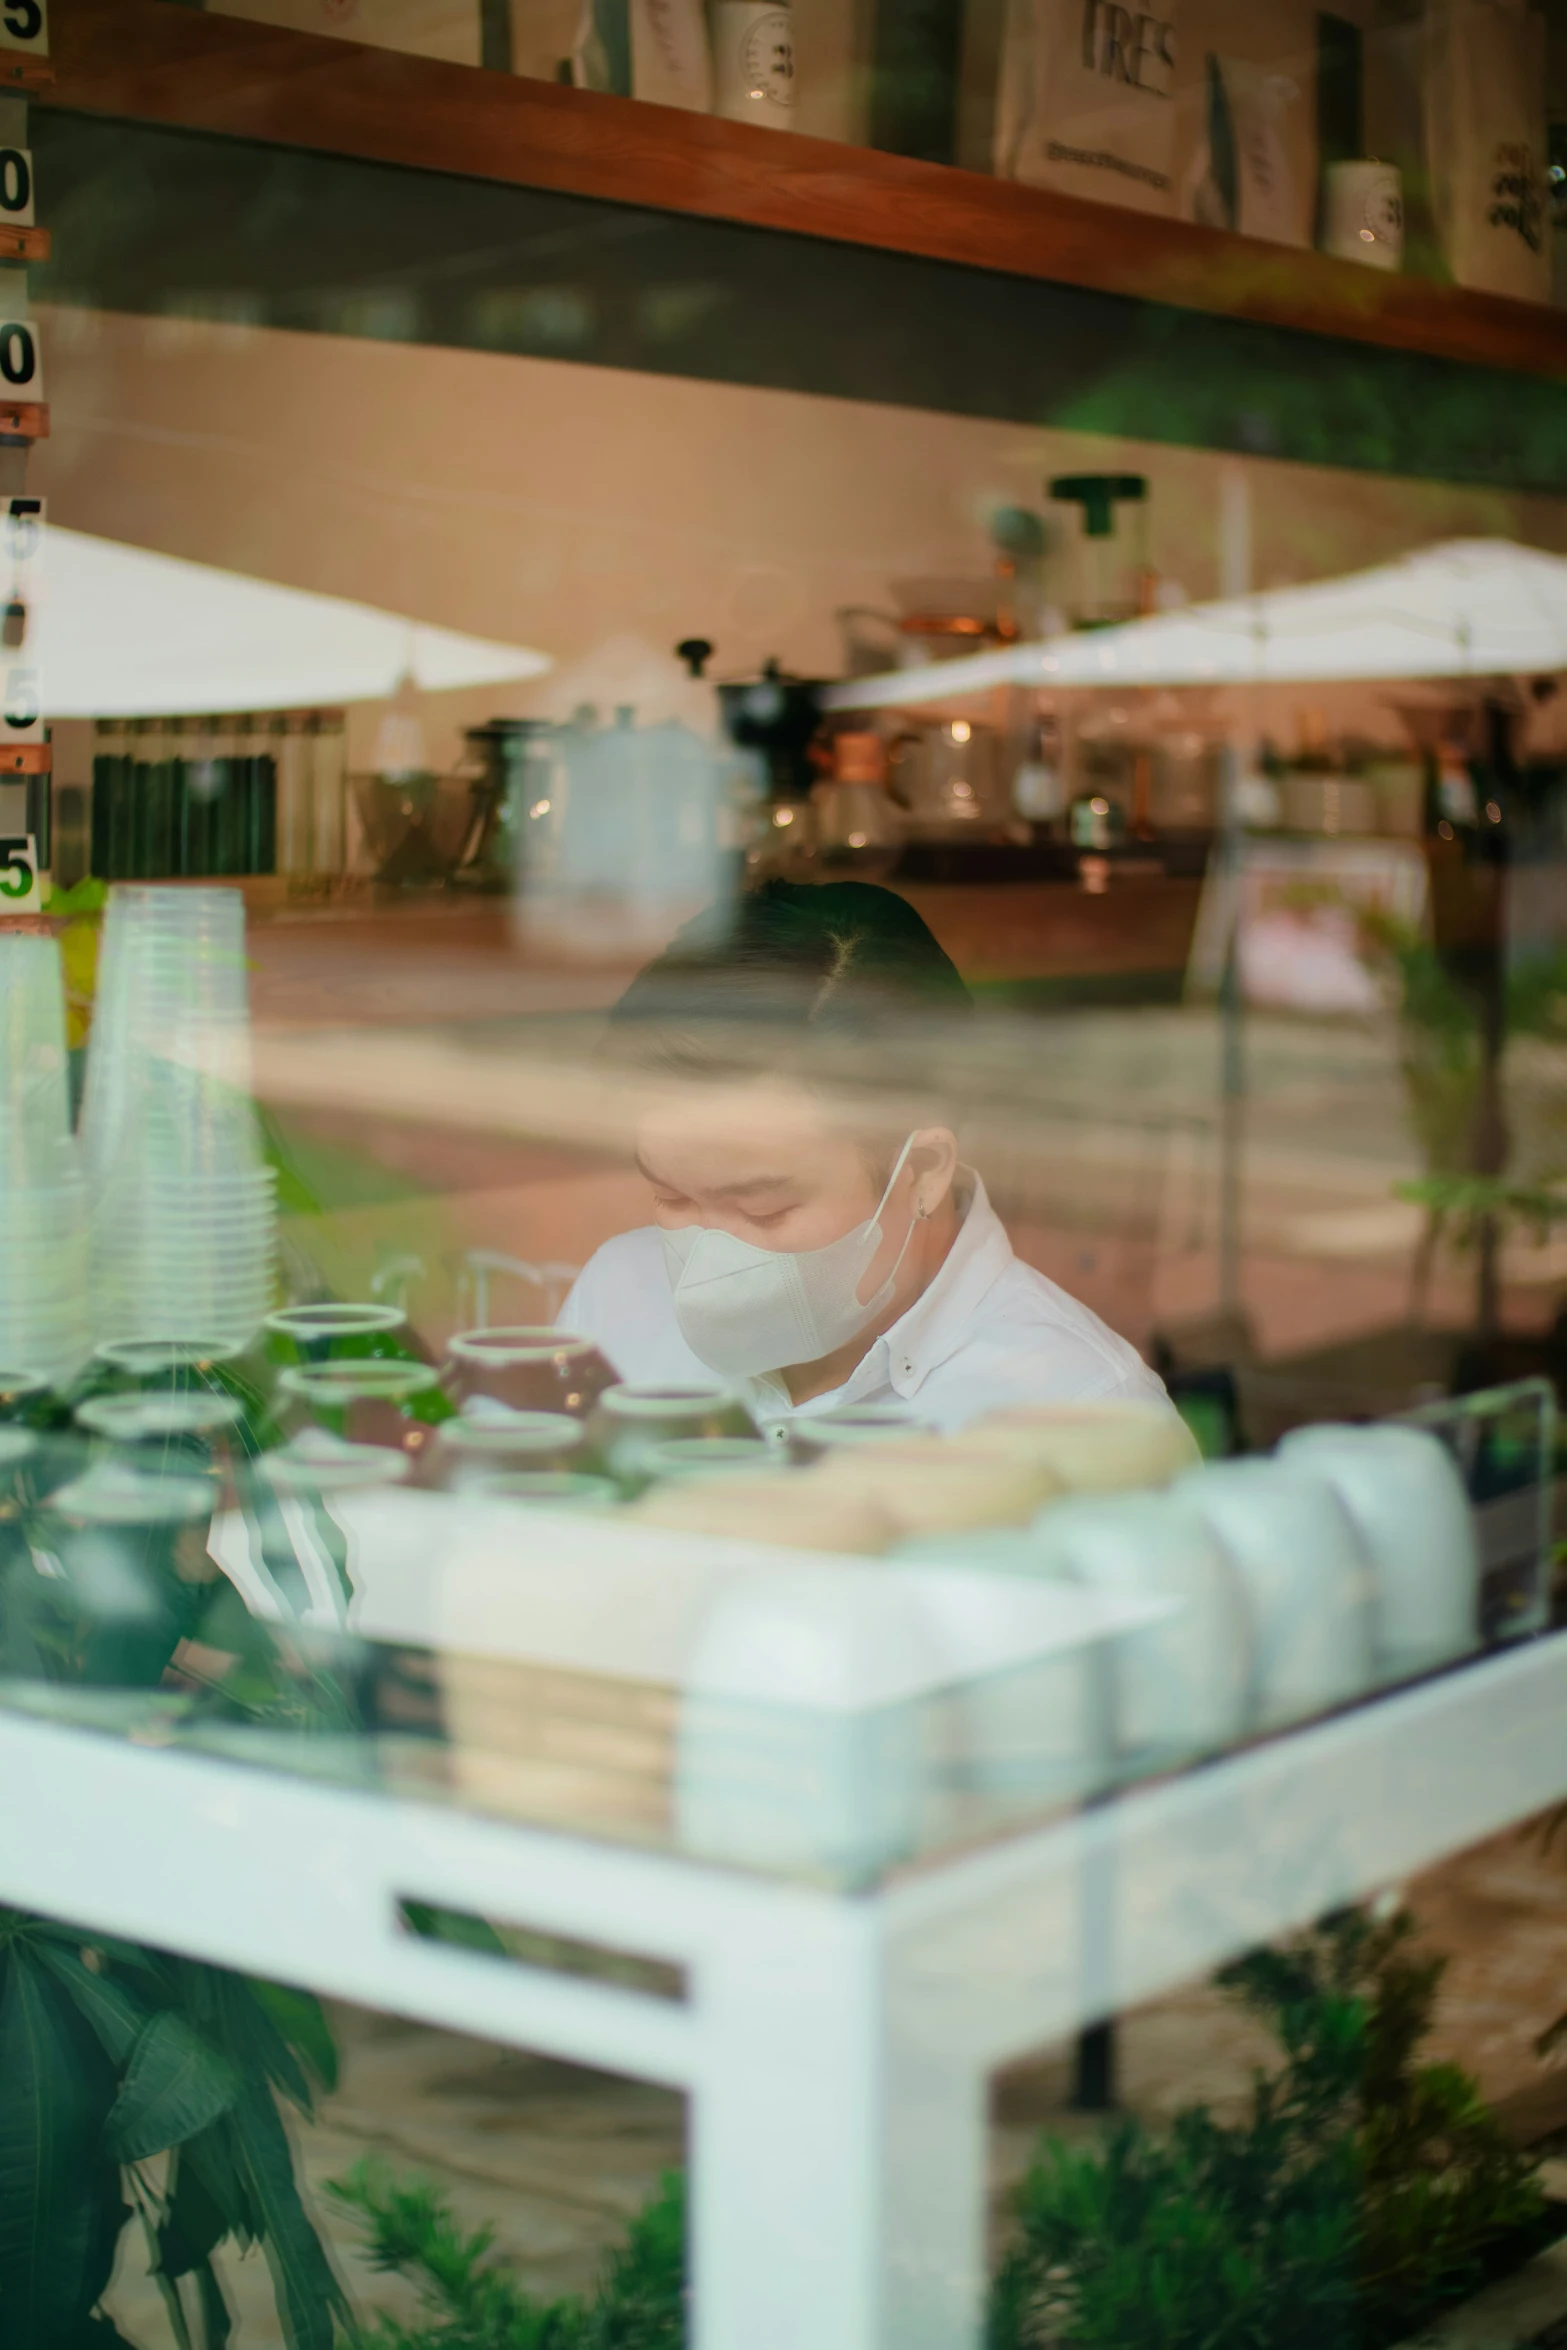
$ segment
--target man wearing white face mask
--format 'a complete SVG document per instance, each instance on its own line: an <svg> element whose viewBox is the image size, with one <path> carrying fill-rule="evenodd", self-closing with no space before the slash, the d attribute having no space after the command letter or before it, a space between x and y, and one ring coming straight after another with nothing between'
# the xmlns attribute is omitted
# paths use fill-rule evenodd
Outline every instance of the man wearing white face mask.
<svg viewBox="0 0 1567 2350"><path fill-rule="evenodd" d="M610 1051L640 1079L668 1079L668 1093L639 1120L637 1161L651 1188L654 1224L612 1239L592 1258L564 1306L562 1325L594 1338L624 1379L640 1385L731 1384L766 1429L804 1413L889 1402L946 1431L1006 1404L1162 1399L1163 1385L1137 1354L1088 1309L1015 1256L976 1171L960 1164L954 1130L937 1120L895 1133L881 1117L844 1109L843 1075L951 1038L973 1006L954 967L908 902L868 884L768 885L741 903L730 940L714 951L683 939L635 981L612 1018Z"/></svg>

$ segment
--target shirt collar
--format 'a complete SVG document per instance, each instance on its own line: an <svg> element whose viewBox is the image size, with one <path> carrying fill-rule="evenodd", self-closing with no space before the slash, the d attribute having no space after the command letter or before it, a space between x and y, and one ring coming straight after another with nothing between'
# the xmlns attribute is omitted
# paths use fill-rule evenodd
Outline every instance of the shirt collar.
<svg viewBox="0 0 1567 2350"><path fill-rule="evenodd" d="M843 1386L802 1406L793 1406L779 1378L770 1374L747 1383L759 1415L771 1418L852 1404L888 1387L903 1401L914 1397L927 1376L966 1342L982 1299L1013 1260L1012 1246L975 1169L959 1169L962 1220L954 1243L932 1281L891 1328L877 1338Z"/></svg>
<svg viewBox="0 0 1567 2350"><path fill-rule="evenodd" d="M927 1376L967 1341L981 1300L1014 1259L1010 1241L990 1204L982 1180L974 1169L959 1170L961 1184L968 1190L968 1203L953 1246L932 1281L877 1344L885 1350L885 1378L899 1396L906 1399L916 1394Z"/></svg>

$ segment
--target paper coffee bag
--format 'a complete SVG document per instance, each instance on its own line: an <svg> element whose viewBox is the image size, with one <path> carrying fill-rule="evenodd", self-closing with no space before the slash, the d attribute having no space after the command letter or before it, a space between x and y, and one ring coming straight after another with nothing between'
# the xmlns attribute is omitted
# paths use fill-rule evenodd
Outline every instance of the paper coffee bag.
<svg viewBox="0 0 1567 2350"><path fill-rule="evenodd" d="M1135 10L1107 0L1009 0L997 117L995 168L999 174L1107 203L1162 214L1174 213L1178 17L1181 0L1161 0L1150 10Z"/></svg>
<svg viewBox="0 0 1567 2350"><path fill-rule="evenodd" d="M312 32L476 66L481 62L481 0L204 0L208 11L288 29Z"/></svg>
<svg viewBox="0 0 1567 2350"><path fill-rule="evenodd" d="M701 0L582 0L573 58L573 78L578 86L691 111L711 112L713 97L712 63Z"/></svg>
<svg viewBox="0 0 1567 2350"><path fill-rule="evenodd" d="M1528 301L1549 301L1551 270L1544 106L1544 18L1515 0L1431 0L1426 27L1426 144L1437 233L1453 277L1460 285Z"/></svg>

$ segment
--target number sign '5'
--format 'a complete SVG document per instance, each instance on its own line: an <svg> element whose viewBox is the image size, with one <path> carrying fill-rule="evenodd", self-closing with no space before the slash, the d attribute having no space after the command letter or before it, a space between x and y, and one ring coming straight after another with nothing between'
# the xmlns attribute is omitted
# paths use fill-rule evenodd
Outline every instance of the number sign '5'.
<svg viewBox="0 0 1567 2350"><path fill-rule="evenodd" d="M47 0L0 0L0 47L25 50L44 56L49 54Z"/></svg>
<svg viewBox="0 0 1567 2350"><path fill-rule="evenodd" d="M0 661L0 739L31 739L41 736L41 704L38 670L24 662L13 663Z"/></svg>
<svg viewBox="0 0 1567 2350"><path fill-rule="evenodd" d="M0 916L37 913L42 909L36 838L31 834L0 836Z"/></svg>

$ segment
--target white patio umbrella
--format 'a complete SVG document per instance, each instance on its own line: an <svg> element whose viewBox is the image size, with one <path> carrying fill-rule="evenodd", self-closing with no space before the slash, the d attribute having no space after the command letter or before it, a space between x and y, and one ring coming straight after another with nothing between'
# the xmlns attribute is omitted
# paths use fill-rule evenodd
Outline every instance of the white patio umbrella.
<svg viewBox="0 0 1567 2350"><path fill-rule="evenodd" d="M50 718L155 716L314 707L390 697L406 676L428 691L517 681L546 672L552 660L538 651L462 635L358 603L305 591L50 525L41 550L42 582L24 656L39 672L42 706ZM0 598L10 584L0 573Z"/></svg>
<svg viewBox="0 0 1567 2350"><path fill-rule="evenodd" d="M884 676L846 681L824 698L837 709L907 706L1012 683L1045 688L1229 685L1540 674L1567 668L1567 559L1504 540L1450 541L1385 565L1302 587L1282 588Z"/></svg>

